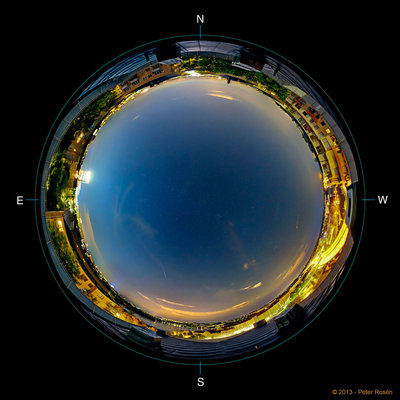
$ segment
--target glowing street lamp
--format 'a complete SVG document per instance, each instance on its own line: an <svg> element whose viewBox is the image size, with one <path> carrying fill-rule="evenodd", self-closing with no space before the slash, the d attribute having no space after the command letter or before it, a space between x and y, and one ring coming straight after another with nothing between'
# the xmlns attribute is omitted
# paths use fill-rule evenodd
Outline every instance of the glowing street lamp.
<svg viewBox="0 0 400 400"><path fill-rule="evenodd" d="M89 184L91 179L91 171L88 171L80 170L79 174L78 179L82 182Z"/></svg>

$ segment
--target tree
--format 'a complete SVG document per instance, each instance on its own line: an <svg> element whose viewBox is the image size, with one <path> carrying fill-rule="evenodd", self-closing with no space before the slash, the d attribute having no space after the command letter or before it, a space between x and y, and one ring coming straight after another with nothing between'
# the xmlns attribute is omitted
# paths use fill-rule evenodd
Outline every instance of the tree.
<svg viewBox="0 0 400 400"><path fill-rule="evenodd" d="M56 210L65 208L69 205L63 203L61 196L62 193L67 187L70 175L70 165L68 161L64 157L64 152L57 151L53 157L51 162L47 184L47 210Z"/></svg>

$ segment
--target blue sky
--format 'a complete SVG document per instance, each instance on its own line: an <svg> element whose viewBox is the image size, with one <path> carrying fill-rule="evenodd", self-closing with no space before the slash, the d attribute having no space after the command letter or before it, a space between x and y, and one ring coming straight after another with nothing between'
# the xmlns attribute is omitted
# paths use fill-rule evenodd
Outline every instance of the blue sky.
<svg viewBox="0 0 400 400"><path fill-rule="evenodd" d="M107 121L88 150L82 169L92 171L91 184L82 184L79 200L79 207L85 240L96 264L120 293L142 308L157 315L184 321L210 322L234 318L257 308L271 300L288 286L304 266L318 238L323 212L323 193L319 167L294 122L271 99L254 89L241 83L202 77L189 77L168 81L135 98Z"/></svg>

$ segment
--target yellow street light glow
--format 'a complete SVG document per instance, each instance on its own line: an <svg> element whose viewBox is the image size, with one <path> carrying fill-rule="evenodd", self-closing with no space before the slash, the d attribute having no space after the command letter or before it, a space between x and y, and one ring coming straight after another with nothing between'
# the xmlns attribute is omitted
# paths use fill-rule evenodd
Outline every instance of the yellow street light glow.
<svg viewBox="0 0 400 400"><path fill-rule="evenodd" d="M76 141L78 144L83 137L84 135L82 132L77 139Z"/></svg>
<svg viewBox="0 0 400 400"><path fill-rule="evenodd" d="M58 228L60 232L63 232L64 231L63 226L62 220L58 219L57 222Z"/></svg>
<svg viewBox="0 0 400 400"><path fill-rule="evenodd" d="M89 184L91 179L91 171L88 171L80 170L79 175L79 180L85 183Z"/></svg>
<svg viewBox="0 0 400 400"><path fill-rule="evenodd" d="M201 76L201 74L199 72L192 70L188 71L186 71L185 74L191 76Z"/></svg>

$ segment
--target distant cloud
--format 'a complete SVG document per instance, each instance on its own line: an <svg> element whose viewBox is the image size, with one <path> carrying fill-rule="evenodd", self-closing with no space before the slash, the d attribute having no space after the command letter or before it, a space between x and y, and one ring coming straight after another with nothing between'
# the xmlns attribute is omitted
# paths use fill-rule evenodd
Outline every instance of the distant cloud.
<svg viewBox="0 0 400 400"><path fill-rule="evenodd" d="M259 287L262 285L262 282L258 282L258 283L254 285L250 285L243 288L239 289L240 291L244 291L258 288Z"/></svg>
<svg viewBox="0 0 400 400"><path fill-rule="evenodd" d="M160 305L162 309L168 312L174 317L196 318L197 319L202 318L206 318L215 317L219 315L223 316L222 315L240 308L244 306L250 302L246 301L243 302L228 308L220 310L212 311L194 311L180 310Z"/></svg>
<svg viewBox="0 0 400 400"><path fill-rule="evenodd" d="M147 300L153 302L153 300L152 300L148 297L144 295L144 294L139 291L136 291L138 294Z"/></svg>
<svg viewBox="0 0 400 400"><path fill-rule="evenodd" d="M179 306L192 308L196 306L190 305L188 305L175 302L160 298L158 298L156 299L166 303Z"/></svg>
<svg viewBox="0 0 400 400"><path fill-rule="evenodd" d="M230 308L233 309L237 309L242 307L247 304L248 304L248 301L244 301L244 302L238 304Z"/></svg>
<svg viewBox="0 0 400 400"><path fill-rule="evenodd" d="M133 183L130 183L125 189L123 193L121 195L121 189L118 190L114 198L113 211L112 209L113 217L113 222L114 234L116 234L117 233L124 216L122 214L123 205L129 192L133 189Z"/></svg>
<svg viewBox="0 0 400 400"><path fill-rule="evenodd" d="M137 227L148 236L152 239L157 232L157 230L155 229L146 221L144 219L141 215L137 214L133 215L135 216L129 216L130 220L134 222Z"/></svg>
<svg viewBox="0 0 400 400"><path fill-rule="evenodd" d="M306 254L306 252L304 249L299 255L292 266L291 266L282 279L284 280L293 273L303 260Z"/></svg>
<svg viewBox="0 0 400 400"><path fill-rule="evenodd" d="M215 93L206 93L206 95L216 97L222 98L233 101L240 101L239 99L231 97L231 96Z"/></svg>
<svg viewBox="0 0 400 400"><path fill-rule="evenodd" d="M250 259L246 253L244 244L242 240L236 230L233 222L229 220L226 221L220 221L222 228L226 234L225 240L227 245L232 251L236 253L244 260ZM247 263L248 268L252 261ZM246 267L243 268L246 269Z"/></svg>

